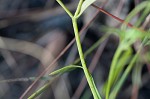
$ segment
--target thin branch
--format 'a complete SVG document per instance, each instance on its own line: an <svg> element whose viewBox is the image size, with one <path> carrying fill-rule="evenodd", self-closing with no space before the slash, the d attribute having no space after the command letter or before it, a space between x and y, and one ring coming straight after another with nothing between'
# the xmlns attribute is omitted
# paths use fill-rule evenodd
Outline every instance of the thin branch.
<svg viewBox="0 0 150 99"><path fill-rule="evenodd" d="M112 14L111 14L103 9L93 4L92 5L93 7L97 9L101 12L102 12L111 17L117 20L118 21L122 22L120 23L125 23L126 24L130 27L134 27L133 26L131 23L127 23L122 19L119 18Z"/></svg>

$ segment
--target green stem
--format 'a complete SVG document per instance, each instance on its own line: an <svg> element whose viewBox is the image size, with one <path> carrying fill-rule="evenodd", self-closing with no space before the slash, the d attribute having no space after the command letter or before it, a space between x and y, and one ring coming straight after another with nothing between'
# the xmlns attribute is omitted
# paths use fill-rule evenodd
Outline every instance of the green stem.
<svg viewBox="0 0 150 99"><path fill-rule="evenodd" d="M78 16L79 13L81 9L82 3L83 5L84 0L80 0L78 4L77 9L74 16Z"/></svg>
<svg viewBox="0 0 150 99"><path fill-rule="evenodd" d="M142 48L142 44L141 44L139 49L132 59L130 63L127 67L119 81L118 81L116 85L112 91L110 95L110 99L115 99L120 89L127 77L131 71L133 67L139 56L140 51L141 53Z"/></svg>
<svg viewBox="0 0 150 99"><path fill-rule="evenodd" d="M58 78L60 76L58 75L49 81L43 86L35 92L29 97L27 98L30 99L34 99L46 90L48 89L52 82Z"/></svg>
<svg viewBox="0 0 150 99"><path fill-rule="evenodd" d="M35 92L29 97L27 98L30 99L34 99L38 96L40 96L38 95L42 93L47 89L48 89L51 83L48 83L46 84L40 88L40 89Z"/></svg>
<svg viewBox="0 0 150 99"><path fill-rule="evenodd" d="M136 27L139 27L145 18L148 14L149 12L150 14L150 9L149 8L150 6L147 6L143 12L141 16L137 21L135 24Z"/></svg>
<svg viewBox="0 0 150 99"><path fill-rule="evenodd" d="M104 36L97 41L86 51L85 50L84 57L85 59L93 50L94 52L94 48L95 49L105 40L107 39L105 38L108 38L110 34L105 34ZM77 58L74 62L73 64L78 64L80 62L80 58Z"/></svg>
<svg viewBox="0 0 150 99"><path fill-rule="evenodd" d="M63 4L61 0L56 0L62 7L72 19L73 16L72 13L69 11L67 7Z"/></svg>
<svg viewBox="0 0 150 99"><path fill-rule="evenodd" d="M80 40L78 28L77 23L77 17L81 9L82 3L83 5L84 0L80 0L78 4L78 6L74 16L72 14L68 9L61 1L62 0L56 0L63 8L67 13L70 17L71 17L74 30L76 41L79 54L80 58L84 73L86 77L88 83L92 92L94 99L102 99L100 96L96 87L93 79L90 73L89 74L89 70L87 69L83 53Z"/></svg>
<svg viewBox="0 0 150 99"><path fill-rule="evenodd" d="M131 62L127 68L118 82L112 91L112 93L110 95L110 99L115 99L117 95L117 93L118 93L120 89L123 84L123 83L126 79L133 67L135 62L136 62L136 61L138 57L138 52L133 58L131 61Z"/></svg>
<svg viewBox="0 0 150 99"><path fill-rule="evenodd" d="M111 87L113 83L113 77L116 67L116 65L118 61L119 56L121 55L122 49L120 48L120 44L117 49L111 64L110 69L108 80L108 82L106 90L106 99L109 99L109 95L111 88Z"/></svg>
<svg viewBox="0 0 150 99"><path fill-rule="evenodd" d="M72 21L75 35L77 46L80 58L82 66L83 66L83 70L85 74L86 78L92 92L94 99L101 99L100 94L99 96L97 88L95 88L95 82L94 84L92 77L91 79L91 74L90 74L88 69L87 68L84 57L82 49L79 35L77 23L77 19L76 18L72 18Z"/></svg>

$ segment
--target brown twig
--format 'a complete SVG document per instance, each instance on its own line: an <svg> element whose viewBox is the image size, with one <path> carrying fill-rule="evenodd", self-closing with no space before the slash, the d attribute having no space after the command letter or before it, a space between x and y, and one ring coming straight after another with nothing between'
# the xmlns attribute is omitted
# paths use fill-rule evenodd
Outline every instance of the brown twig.
<svg viewBox="0 0 150 99"><path fill-rule="evenodd" d="M121 18L114 16L116 15L113 15L101 8L93 4L92 5L92 6L105 14L113 18L113 19L117 19L115 20L122 22L120 23L125 23L126 24L130 27L132 27L134 26L130 23L126 23L123 19L119 19Z"/></svg>
<svg viewBox="0 0 150 99"><path fill-rule="evenodd" d="M110 13L99 7L93 4L92 5L93 7L97 9L101 12L102 12L107 15L113 18L114 19L115 19L123 24L125 24L130 27L135 29L143 33L145 33L145 31L143 29L139 28L138 28L134 26L130 23L124 22L126 21L122 19L114 15L113 15Z"/></svg>

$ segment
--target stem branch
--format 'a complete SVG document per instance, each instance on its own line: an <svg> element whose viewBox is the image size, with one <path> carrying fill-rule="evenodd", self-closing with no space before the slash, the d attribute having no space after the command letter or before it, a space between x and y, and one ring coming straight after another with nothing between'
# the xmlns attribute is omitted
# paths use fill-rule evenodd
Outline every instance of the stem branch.
<svg viewBox="0 0 150 99"><path fill-rule="evenodd" d="M69 11L67 7L63 4L61 0L56 0L62 7L72 19L73 16L72 13Z"/></svg>
<svg viewBox="0 0 150 99"><path fill-rule="evenodd" d="M78 15L80 12L82 5L84 1L85 0L80 0L78 4L77 9L74 15L74 16L78 16Z"/></svg>
<svg viewBox="0 0 150 99"><path fill-rule="evenodd" d="M80 58L84 73L88 83L92 92L94 99L102 99L100 96L96 87L93 79L90 73L89 72L88 68L87 68L83 53L81 44L80 39L78 28L77 21L78 18L77 17L80 12L82 4L83 4L84 0L81 0L79 1L77 9L73 17L72 13L68 10L68 8L60 1L62 0L56 0L62 7L67 13L70 17L71 17L74 30L75 37L77 45L78 51Z"/></svg>

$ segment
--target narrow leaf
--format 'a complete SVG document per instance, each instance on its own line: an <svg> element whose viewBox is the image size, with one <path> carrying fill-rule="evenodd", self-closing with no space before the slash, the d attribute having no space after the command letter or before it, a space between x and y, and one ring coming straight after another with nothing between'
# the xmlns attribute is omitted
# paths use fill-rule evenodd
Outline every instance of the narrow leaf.
<svg viewBox="0 0 150 99"><path fill-rule="evenodd" d="M28 77L24 78L18 78L10 79L0 80L0 83L5 83L18 82L22 82L33 81L38 77ZM50 80L52 78L48 76L49 77L45 76L43 77L41 77L40 80L47 81L45 80Z"/></svg>
<svg viewBox="0 0 150 99"><path fill-rule="evenodd" d="M85 0L82 5L80 12L78 15L78 18L90 5L96 1L97 0Z"/></svg>
<svg viewBox="0 0 150 99"><path fill-rule="evenodd" d="M73 70L79 68L83 68L81 66L73 65L68 65L70 66L66 66L51 73L49 75L53 76L54 75L59 75L63 74L67 72L69 72Z"/></svg>
<svg viewBox="0 0 150 99"><path fill-rule="evenodd" d="M38 96L48 89L51 84L52 83L60 76L55 76L57 77L54 77L51 79L44 85L39 89L32 94L32 95L27 98L29 99L36 99L37 95Z"/></svg>

